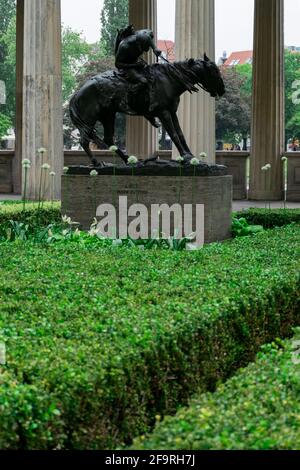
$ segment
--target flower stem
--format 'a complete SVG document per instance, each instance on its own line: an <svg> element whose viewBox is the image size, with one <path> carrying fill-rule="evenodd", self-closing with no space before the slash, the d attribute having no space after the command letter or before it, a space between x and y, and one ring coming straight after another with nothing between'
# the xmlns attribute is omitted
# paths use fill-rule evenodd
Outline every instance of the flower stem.
<svg viewBox="0 0 300 470"><path fill-rule="evenodd" d="M23 200L23 211L25 211L26 207L26 201L27 185L27 179L28 169L26 166L24 169L24 183Z"/></svg>

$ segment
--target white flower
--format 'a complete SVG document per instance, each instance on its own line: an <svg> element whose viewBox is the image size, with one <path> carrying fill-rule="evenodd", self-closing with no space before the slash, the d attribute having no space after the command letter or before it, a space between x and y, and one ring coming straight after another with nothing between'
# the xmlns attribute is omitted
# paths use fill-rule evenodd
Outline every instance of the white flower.
<svg viewBox="0 0 300 470"><path fill-rule="evenodd" d="M94 227L95 229L98 225L98 221L96 217L94 217L93 222L90 227L91 231Z"/></svg>
<svg viewBox="0 0 300 470"><path fill-rule="evenodd" d="M110 152L115 153L117 152L118 148L118 147L114 145L110 147L109 150Z"/></svg>
<svg viewBox="0 0 300 470"><path fill-rule="evenodd" d="M130 156L128 160L128 164L133 165L138 163L138 159L134 156Z"/></svg>
<svg viewBox="0 0 300 470"><path fill-rule="evenodd" d="M48 163L44 163L46 164L43 164L41 168L44 170L50 170L51 167L50 166Z"/></svg>
<svg viewBox="0 0 300 470"><path fill-rule="evenodd" d="M48 174L52 177L55 177L56 175L57 174L53 171Z"/></svg>
<svg viewBox="0 0 300 470"><path fill-rule="evenodd" d="M69 225L69 226L74 225L81 225L77 222L73 222L71 219L71 217L66 216L68 215L63 215L65 216L62 216L62 222Z"/></svg>
<svg viewBox="0 0 300 470"><path fill-rule="evenodd" d="M45 148L40 148L37 150L38 154L43 155L47 153L47 149Z"/></svg>
<svg viewBox="0 0 300 470"><path fill-rule="evenodd" d="M181 156L179 156L175 158L176 161L180 163L184 161L184 158Z"/></svg>
<svg viewBox="0 0 300 470"><path fill-rule="evenodd" d="M79 237L81 235L81 231L77 228L74 233L75 238L76 237Z"/></svg>
<svg viewBox="0 0 300 470"><path fill-rule="evenodd" d="M98 176L98 172L96 170L92 170L90 173L90 177L91 176L93 177Z"/></svg>
<svg viewBox="0 0 300 470"><path fill-rule="evenodd" d="M281 160L284 162L287 162L288 160L288 158L284 156L283 156Z"/></svg>
<svg viewBox="0 0 300 470"><path fill-rule="evenodd" d="M68 173L69 167L65 166L63 169L63 173L66 174Z"/></svg>
<svg viewBox="0 0 300 470"><path fill-rule="evenodd" d="M199 156L199 157L204 159L207 158L207 154L205 152L201 152Z"/></svg>
<svg viewBox="0 0 300 470"><path fill-rule="evenodd" d="M31 161L29 159L25 159L22 161L22 165L24 169L29 169L31 166Z"/></svg>
<svg viewBox="0 0 300 470"><path fill-rule="evenodd" d="M71 223L71 218L66 215L62 216L62 222L67 224L70 225Z"/></svg>
<svg viewBox="0 0 300 470"><path fill-rule="evenodd" d="M267 164L260 169L263 171L267 171L271 169L271 165L269 164Z"/></svg>
<svg viewBox="0 0 300 470"><path fill-rule="evenodd" d="M91 237L94 237L98 235L98 229L96 227L92 227L88 233Z"/></svg>
<svg viewBox="0 0 300 470"><path fill-rule="evenodd" d="M70 230L66 229L62 231L62 235L65 236L70 232L68 231Z"/></svg>
<svg viewBox="0 0 300 470"><path fill-rule="evenodd" d="M200 163L199 159L195 158L193 158L190 163L190 164L194 166L198 166Z"/></svg>

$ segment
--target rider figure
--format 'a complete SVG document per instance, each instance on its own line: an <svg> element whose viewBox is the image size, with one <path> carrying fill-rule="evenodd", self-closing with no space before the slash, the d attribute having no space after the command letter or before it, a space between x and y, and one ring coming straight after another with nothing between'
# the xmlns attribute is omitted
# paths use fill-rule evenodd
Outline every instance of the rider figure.
<svg viewBox="0 0 300 470"><path fill-rule="evenodd" d="M116 41L115 52L116 60L115 64L118 69L126 71L126 75L129 80L134 83L141 83L145 84L148 82L146 77L141 73L147 64L141 57L143 53L148 52L151 48L157 58L161 56L162 52L156 48L154 41L154 35L152 31L147 29L143 30L135 31L132 24L125 29L118 31L118 35Z"/></svg>

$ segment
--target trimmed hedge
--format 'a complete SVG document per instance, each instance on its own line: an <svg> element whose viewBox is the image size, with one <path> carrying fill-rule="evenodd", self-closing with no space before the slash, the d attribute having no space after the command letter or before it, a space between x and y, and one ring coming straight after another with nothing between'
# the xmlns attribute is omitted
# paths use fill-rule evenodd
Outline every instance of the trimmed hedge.
<svg viewBox="0 0 300 470"><path fill-rule="evenodd" d="M253 208L251 209L235 213L235 218L245 218L249 224L254 225L262 225L266 229L285 226L294 223L300 224L300 209L270 209L272 210L265 209Z"/></svg>
<svg viewBox="0 0 300 470"><path fill-rule="evenodd" d="M9 223L10 219L17 222L22 222L27 225L33 230L40 227L45 227L53 223L57 223L61 221L60 203L56 202L52 203L46 202L43 203L43 207L38 211L38 203L34 202L27 202L26 204L25 211L23 211L23 204L20 202L13 202L0 202L0 228L6 227Z"/></svg>
<svg viewBox="0 0 300 470"><path fill-rule="evenodd" d="M189 408L182 408L175 417L169 417L159 424L150 436L137 439L132 447L137 450L164 450L178 450L182 449L189 450L300 450L300 365L292 362L295 349L293 341L277 342L262 347L262 352L258 354L257 361L238 373L225 384L220 386L215 393L207 393L192 401ZM299 355L294 357L299 361Z"/></svg>
<svg viewBox="0 0 300 470"><path fill-rule="evenodd" d="M157 414L175 413L179 403L184 404L191 395L198 391L214 390L217 384L254 358L261 345L276 337L290 335L292 325L299 323L299 263L300 229L297 225L265 232L253 238L243 238L227 243L210 245L197 252L170 252L157 250L81 248L74 244L44 247L27 243L0 244L0 339L7 345L7 365L0 368L0 449L106 449L130 444L131 439L150 430Z"/></svg>

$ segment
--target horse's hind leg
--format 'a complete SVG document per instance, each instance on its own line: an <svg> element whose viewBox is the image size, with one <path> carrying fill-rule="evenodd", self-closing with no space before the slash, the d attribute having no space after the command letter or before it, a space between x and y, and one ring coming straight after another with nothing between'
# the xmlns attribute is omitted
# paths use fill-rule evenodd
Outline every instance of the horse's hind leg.
<svg viewBox="0 0 300 470"><path fill-rule="evenodd" d="M92 153L89 146L91 140L87 135L82 133L81 135L80 144L84 150L91 160L92 164L95 166L99 165L97 160Z"/></svg>

